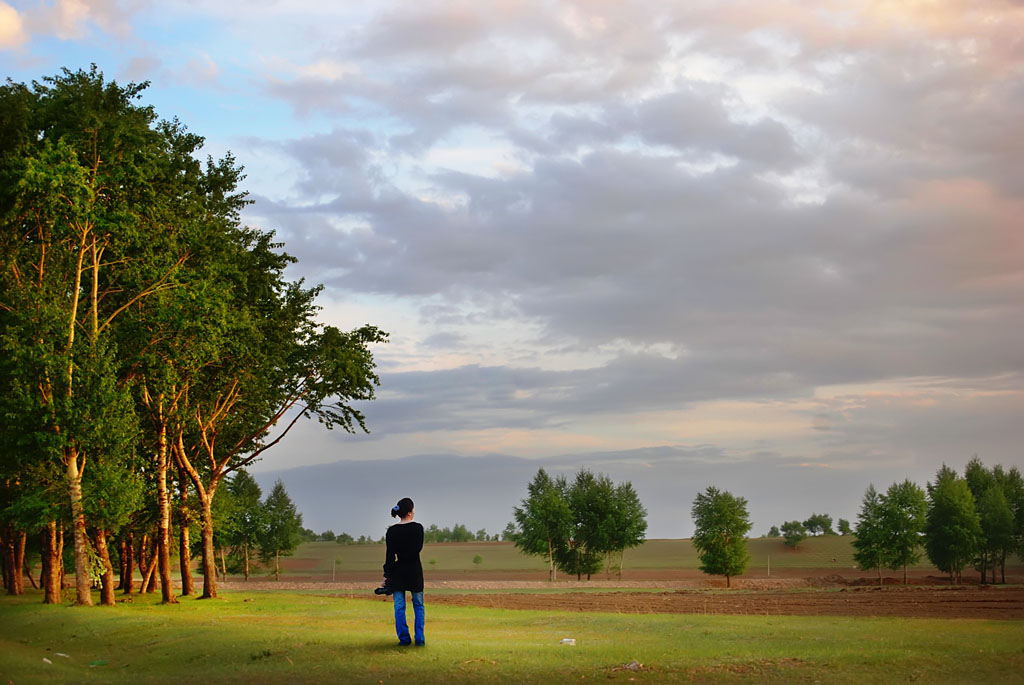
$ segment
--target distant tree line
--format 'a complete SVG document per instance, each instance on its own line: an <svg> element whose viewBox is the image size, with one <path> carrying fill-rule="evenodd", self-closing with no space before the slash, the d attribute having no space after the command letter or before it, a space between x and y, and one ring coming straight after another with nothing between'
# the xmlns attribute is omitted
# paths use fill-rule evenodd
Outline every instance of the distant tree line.
<svg viewBox="0 0 1024 685"><path fill-rule="evenodd" d="M525 553L543 557L548 561L550 579L555 580L556 569L579 578L588 577L604 568L608 574L615 562L620 575L624 551L641 543L645 538L647 514L630 482L615 484L606 476L582 468L571 483L563 476L551 477L541 468L528 486L528 495L514 511L515 526L510 525L503 534Z"/></svg>
<svg viewBox="0 0 1024 685"><path fill-rule="evenodd" d="M285 269L296 260L281 251L272 233L243 226L239 214L248 201L238 186L244 174L233 158L198 160L203 141L175 119L160 121L152 108L138 103L146 84L117 85L94 68L23 84L10 81L0 87L0 525L0 543L11 592L20 592L27 551L41 554L43 602L61 602L65 540L71 541L77 604L90 605L93 578L99 578L102 604L114 604L116 588L132 591L132 566L139 564L147 588L158 578L164 602L176 602L169 562L176 546L180 558L183 595L193 594L190 555L198 521L204 597L216 597L216 538L228 535L215 524L231 476L274 446L305 416L348 431L366 428L355 402L372 399L378 382L369 345L387 338L371 325L347 332L318 324L315 299L320 289L287 279ZM114 565L119 565L123 579L116 585Z"/></svg>
<svg viewBox="0 0 1024 685"><path fill-rule="evenodd" d="M434 523L424 529L424 543L477 542L497 541L503 538L497 534L489 535L485 529L480 529L474 533L465 525L457 523L451 528L446 527L440 528ZM362 544L382 544L386 541L383 535L379 540L363 535L358 538L344 532L336 535L331 529L318 534L309 529L303 529L301 533L303 542L334 542L345 545Z"/></svg>
<svg viewBox="0 0 1024 685"><path fill-rule="evenodd" d="M924 489L909 480L893 484L882 494L870 484L865 493L854 532L854 558L861 569L877 571L880 584L883 569L903 571L903 581L907 583L907 569L926 556L935 567L950 575L950 582L962 583L963 571L970 566L980 573L980 583L1005 582L1006 559L1014 554L1024 559L1024 479L1016 466L1006 470L1000 465L988 469L976 456L969 461L962 477L945 464ZM745 500L711 487L696 497L692 512L695 524L693 543L700 556L702 571L729 577L743 573L748 561L744 536L750 527ZM795 547L809 535L835 535L830 515L813 513L806 521L789 521L770 530L768 537L784 537L788 546ZM852 532L848 522L840 518L839 529L844 536Z"/></svg>

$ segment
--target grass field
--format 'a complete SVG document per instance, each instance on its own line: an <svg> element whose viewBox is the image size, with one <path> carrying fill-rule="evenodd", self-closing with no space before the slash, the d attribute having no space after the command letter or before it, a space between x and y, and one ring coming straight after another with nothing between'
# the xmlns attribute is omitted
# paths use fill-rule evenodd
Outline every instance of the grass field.
<svg viewBox="0 0 1024 685"><path fill-rule="evenodd" d="M834 568L848 570L854 567L851 537L821 536L807 539L796 550L786 547L782 538L755 538L747 543L751 557L748 574L766 575L769 567L777 569L796 568ZM420 554L426 574L465 571L543 571L547 568L543 559L522 554L510 543L505 542L428 544ZM331 576L332 569L339 573L376 573L380 571L384 554L384 545L341 545L326 541L302 544L293 556L284 561L285 575ZM689 540L654 539L625 552L623 569L696 569L698 565L697 555ZM474 564L473 559L478 555L482 558L481 564ZM926 563L914 567L920 569L932 568Z"/></svg>
<svg viewBox="0 0 1024 685"><path fill-rule="evenodd" d="M233 593L221 600L183 600L179 605L160 606L155 595L136 597L133 604L88 608L42 605L37 592L18 597L0 597L0 682L18 683L159 682L351 682L587 682L595 679L662 683L695 680L702 682L761 681L796 682L1020 682L1024 667L1024 624L1018 622L802 617L589 614L432 606L428 603L426 648L399 648L395 643L389 602L345 599L279 592ZM621 668L634 660L645 665L638 672ZM575 647L558 644L566 636L576 639Z"/></svg>

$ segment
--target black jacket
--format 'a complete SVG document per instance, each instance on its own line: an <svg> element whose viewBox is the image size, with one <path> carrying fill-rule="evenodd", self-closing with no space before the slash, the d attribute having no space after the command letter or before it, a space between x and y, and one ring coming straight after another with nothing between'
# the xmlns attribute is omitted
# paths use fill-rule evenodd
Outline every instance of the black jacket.
<svg viewBox="0 0 1024 685"><path fill-rule="evenodd" d="M386 560L383 568L387 583L394 591L422 592L424 588L423 570L419 555L424 542L424 530L422 524L413 521L389 526L386 535Z"/></svg>

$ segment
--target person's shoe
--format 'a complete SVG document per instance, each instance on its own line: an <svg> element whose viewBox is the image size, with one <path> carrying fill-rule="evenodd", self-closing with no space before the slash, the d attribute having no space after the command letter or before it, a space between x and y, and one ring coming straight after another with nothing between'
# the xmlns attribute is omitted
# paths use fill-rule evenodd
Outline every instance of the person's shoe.
<svg viewBox="0 0 1024 685"><path fill-rule="evenodd" d="M414 646L421 647L425 646L425 641L416 641Z"/></svg>
<svg viewBox="0 0 1024 685"><path fill-rule="evenodd" d="M408 646L409 646L413 643L410 641L399 641L398 645L403 647Z"/></svg>

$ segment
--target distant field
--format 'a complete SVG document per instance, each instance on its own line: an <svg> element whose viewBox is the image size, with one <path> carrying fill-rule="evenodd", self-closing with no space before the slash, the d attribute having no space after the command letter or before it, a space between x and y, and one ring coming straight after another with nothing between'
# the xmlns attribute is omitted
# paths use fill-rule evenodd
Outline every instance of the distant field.
<svg viewBox="0 0 1024 685"><path fill-rule="evenodd" d="M369 599L342 599L284 592L237 592L218 600L183 599L178 605L160 606L159 595L138 596L115 607L74 608L41 605L38 590L19 597L0 596L0 682L21 683L269 683L297 682L434 683L465 682L794 682L863 683L914 681L929 683L1020 682L1024 667L1024 621L779 616L647 615L454 607L428 603L426 648L397 647L389 602ZM575 646L560 645L561 638L574 638Z"/></svg>
<svg viewBox="0 0 1024 685"><path fill-rule="evenodd" d="M420 555L428 578L432 574L505 572L543 572L547 568L543 559L522 554L509 542L427 544ZM787 547L781 538L752 538L747 545L752 559L748 574L767 575L769 569L834 569L838 572L848 572L854 569L852 538L840 536L822 536L807 539L795 550ZM382 544L358 545L342 545L326 542L302 544L293 556L284 561L285 576L330 577L333 571L337 577L380 573L385 549ZM654 539L625 552L623 570L696 570L698 566L697 554L689 540ZM912 568L919 570L934 569L926 563ZM482 559L481 564L474 564L473 560L478 554Z"/></svg>

